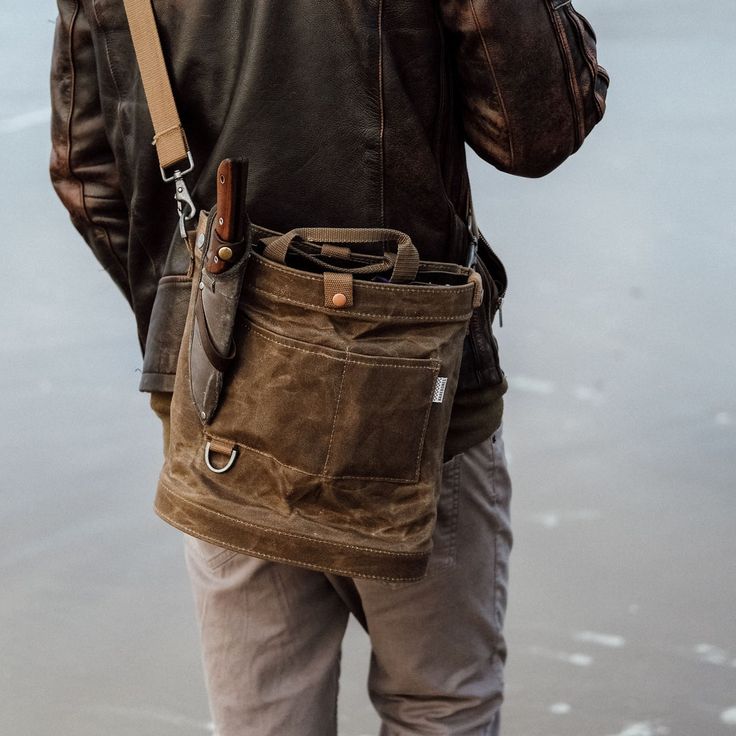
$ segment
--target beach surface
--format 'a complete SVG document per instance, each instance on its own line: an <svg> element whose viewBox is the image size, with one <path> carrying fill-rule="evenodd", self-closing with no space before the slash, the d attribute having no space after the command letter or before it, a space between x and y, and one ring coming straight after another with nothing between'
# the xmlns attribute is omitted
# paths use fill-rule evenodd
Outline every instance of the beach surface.
<svg viewBox="0 0 736 736"><path fill-rule="evenodd" d="M728 736L736 733L736 220L736 82L736 15L732 0L696 4L679 0L583 0L577 5L598 31L600 60L612 76L607 117L577 155L544 180L514 180L471 155L471 174L480 225L509 270L510 284L498 337L509 384L503 428L514 484L512 512L515 537L506 630L509 648L503 736ZM160 427L138 388L140 355L130 309L72 227L48 182L48 68L55 7L47 1L0 9L0 210L4 232L0 388L3 418L0 536L0 734L29 736L185 736L211 733L181 535L154 516L152 503L161 457ZM376 735L379 724L365 691L370 642L352 623L346 636L339 712L340 736Z"/></svg>

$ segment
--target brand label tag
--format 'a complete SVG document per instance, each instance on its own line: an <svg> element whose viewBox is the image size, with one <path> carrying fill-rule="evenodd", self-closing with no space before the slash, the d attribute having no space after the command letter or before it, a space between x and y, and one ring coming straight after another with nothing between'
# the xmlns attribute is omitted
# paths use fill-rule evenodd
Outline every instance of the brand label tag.
<svg viewBox="0 0 736 736"><path fill-rule="evenodd" d="M444 396L448 378L439 376L441 377L437 377L434 388L432 403L442 403Z"/></svg>

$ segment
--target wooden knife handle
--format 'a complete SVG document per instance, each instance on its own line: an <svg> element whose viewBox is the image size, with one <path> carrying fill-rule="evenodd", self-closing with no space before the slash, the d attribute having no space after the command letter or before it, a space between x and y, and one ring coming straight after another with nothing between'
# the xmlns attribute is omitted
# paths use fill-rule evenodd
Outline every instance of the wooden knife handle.
<svg viewBox="0 0 736 736"><path fill-rule="evenodd" d="M236 227L237 205L237 191L240 181L236 171L238 164L231 159L224 159L218 167L216 188L217 194L217 219L215 230L222 241L235 242L234 234Z"/></svg>
<svg viewBox="0 0 736 736"><path fill-rule="evenodd" d="M212 237L207 255L206 268L212 273L220 273L241 256L244 249L242 242L247 235L248 221L246 209L246 191L248 167L248 159L224 159L220 164L217 171L216 191L217 195L215 232L221 242L229 245L223 247Z"/></svg>

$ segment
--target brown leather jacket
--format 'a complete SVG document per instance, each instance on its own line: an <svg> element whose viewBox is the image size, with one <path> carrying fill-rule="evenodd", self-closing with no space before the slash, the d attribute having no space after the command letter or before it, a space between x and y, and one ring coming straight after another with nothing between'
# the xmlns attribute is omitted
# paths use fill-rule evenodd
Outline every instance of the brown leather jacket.
<svg viewBox="0 0 736 736"><path fill-rule="evenodd" d="M153 0L180 115L194 156L195 170L186 177L197 207L213 205L216 166L224 156L249 158L248 209L252 221L281 232L296 226L381 226L408 232L424 258L462 262L467 258L466 216L469 188L464 146L466 141L484 160L511 174L537 178L549 172L575 152L603 114L609 76L597 63L594 32L567 0L292 0L287 4L273 0ZM162 182L152 142L153 133L121 0L60 0L51 78L53 112L51 177L72 221L133 307L145 356L142 390L171 390L180 330L189 291L179 275L187 270L178 245L171 185ZM484 364L496 350L488 323L468 350L459 391L501 383L501 370Z"/></svg>

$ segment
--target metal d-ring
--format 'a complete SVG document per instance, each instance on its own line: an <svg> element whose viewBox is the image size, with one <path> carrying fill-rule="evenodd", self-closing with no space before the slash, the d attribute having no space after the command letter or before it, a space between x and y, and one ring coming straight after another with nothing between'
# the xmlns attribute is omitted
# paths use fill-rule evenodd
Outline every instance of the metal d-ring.
<svg viewBox="0 0 736 736"><path fill-rule="evenodd" d="M213 466L210 460L211 441L207 441L204 451L204 457L205 463L209 470L215 473L219 474L227 472L233 465L237 456L237 449L233 448L229 459L225 466L221 468L217 468Z"/></svg>

